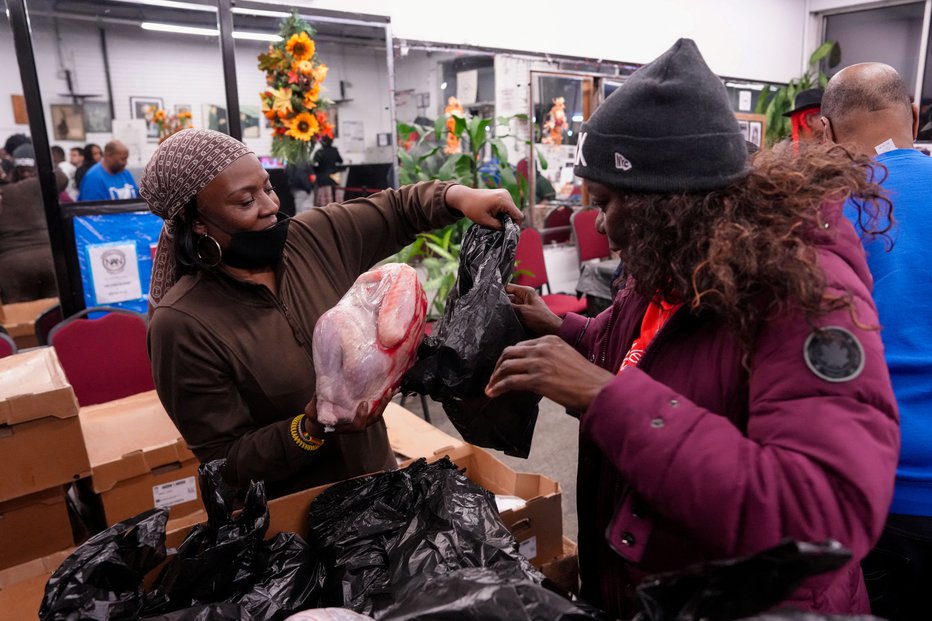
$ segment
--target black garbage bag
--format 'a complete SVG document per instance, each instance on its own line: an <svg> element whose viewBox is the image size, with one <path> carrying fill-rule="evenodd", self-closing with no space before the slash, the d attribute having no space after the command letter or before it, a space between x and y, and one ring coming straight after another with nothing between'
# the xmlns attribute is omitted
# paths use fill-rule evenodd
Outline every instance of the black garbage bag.
<svg viewBox="0 0 932 621"><path fill-rule="evenodd" d="M544 578L517 551L515 539L500 520L492 495L465 477L452 462L445 458L429 465L423 458L405 469L351 480L336 484L319 496L311 506L309 540L329 570L321 605L344 607L373 616L395 603L396 598L413 580L423 580L461 568L506 566L530 581L538 583Z"/></svg>
<svg viewBox="0 0 932 621"><path fill-rule="evenodd" d="M270 542L263 541L269 522L264 482L251 482L242 511L234 517L235 491L223 479L224 460L218 460L202 465L199 470L201 491L208 514L208 523L195 526L179 547L177 553L159 574L146 612L163 614L181 609L219 603L235 604L254 620L283 619L293 612L316 605L316 595L323 583L323 569L301 537L293 533L281 533Z"/></svg>
<svg viewBox="0 0 932 621"><path fill-rule="evenodd" d="M850 560L852 554L837 542L830 541L823 544L805 543L788 540L768 550L746 557L694 565L681 570L647 578L637 589L642 611L636 618L637 621L688 621L706 619L713 621L728 621L741 619L769 610L783 601L808 577L836 570Z"/></svg>
<svg viewBox="0 0 932 621"><path fill-rule="evenodd" d="M220 603L196 606L177 611L155 616L146 617L141 621L254 621L252 617L237 604L227 603Z"/></svg>
<svg viewBox="0 0 932 621"><path fill-rule="evenodd" d="M528 335L513 309L504 288L513 273L519 228L509 217L503 215L503 229L498 231L474 225L465 234L460 253L460 263L456 282L447 300L443 316L430 336L425 338L418 352L418 360L404 376L401 387L402 392L424 394L443 403L445 411L466 441L479 446L501 450L512 456L527 457L538 412L539 396L529 394L490 400L484 396L484 389L502 352L506 347L527 339Z"/></svg>
<svg viewBox="0 0 932 621"><path fill-rule="evenodd" d="M743 619L740 621L884 621L883 619L870 615L824 615L816 613L793 610L780 610L772 612L766 613Z"/></svg>
<svg viewBox="0 0 932 621"><path fill-rule="evenodd" d="M137 619L144 605L143 577L165 559L165 528L168 518L168 509L153 509L102 531L77 548L52 575L47 583L39 614L41 620L108 620Z"/></svg>
<svg viewBox="0 0 932 621"><path fill-rule="evenodd" d="M441 621L498 621L526 620L531 621L560 621L601 619L578 607L568 600L546 589L515 570L513 566L498 565L491 568L466 568L435 576L427 580L414 580L399 596L397 602L377 617L382 621L424 620Z"/></svg>

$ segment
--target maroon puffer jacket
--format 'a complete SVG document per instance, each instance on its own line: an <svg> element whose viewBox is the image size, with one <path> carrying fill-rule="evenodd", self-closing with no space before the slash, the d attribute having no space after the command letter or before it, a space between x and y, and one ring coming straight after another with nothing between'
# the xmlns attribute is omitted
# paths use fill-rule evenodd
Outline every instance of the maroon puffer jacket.
<svg viewBox="0 0 932 621"><path fill-rule="evenodd" d="M578 496L580 567L584 597L625 618L634 612L635 587L645 575L680 568L689 563L744 555L767 548L788 537L806 541L837 540L854 552L854 559L841 571L811 579L785 604L807 610L837 613L868 613L868 603L858 562L877 541L891 500L899 445L898 416L879 334L877 314L871 298L871 278L855 231L836 209L826 210L831 227L819 235L819 256L832 295L848 291L854 298L857 323L845 309L808 321L800 312L787 312L762 326L746 371L738 341L714 318L693 314L682 307L660 331L635 368L628 368L600 393L581 418ZM648 301L628 288L618 294L612 307L590 322L576 314L566 317L559 335L598 365L616 371L639 328ZM833 330L841 341L804 353L813 326L844 328L852 338ZM862 347L863 370L846 381L826 381L809 366L837 380L856 373L858 360L857 343Z"/></svg>

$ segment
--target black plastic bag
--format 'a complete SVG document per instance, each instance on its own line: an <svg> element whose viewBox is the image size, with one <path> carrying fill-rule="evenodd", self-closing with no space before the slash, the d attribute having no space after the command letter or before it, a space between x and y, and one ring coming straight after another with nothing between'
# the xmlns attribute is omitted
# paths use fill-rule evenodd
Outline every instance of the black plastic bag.
<svg viewBox="0 0 932 621"><path fill-rule="evenodd" d="M412 581L423 580L461 568L505 566L534 583L544 579L518 552L514 538L501 521L491 494L466 478L447 458L430 464L421 458L406 469L351 480L336 484L320 495L311 506L311 531L308 537L329 571L321 605L343 607L374 616L394 603L396 598Z"/></svg>
<svg viewBox="0 0 932 621"><path fill-rule="evenodd" d="M449 417L467 442L480 446L501 450L512 456L527 457L538 412L539 396L529 394L489 400L483 393L503 349L528 338L527 333L514 311L504 289L513 272L519 229L509 217L503 215L503 228L499 231L473 225L466 233L462 242L457 280L447 300L443 317L418 350L418 360L403 378L401 392L423 394L442 402Z"/></svg>
<svg viewBox="0 0 932 621"><path fill-rule="evenodd" d="M770 609L786 599L808 577L839 569L851 559L851 553L837 542L830 541L824 544L803 543L788 540L772 548L747 557L694 565L681 570L647 578L637 589L642 610L636 621L687 621L705 619L712 621L728 621L745 618Z"/></svg>
<svg viewBox="0 0 932 621"><path fill-rule="evenodd" d="M316 605L317 594L323 583L323 569L301 537L293 533L281 533L271 542L264 541L269 522L264 482L251 482L242 511L233 518L236 493L223 479L224 460L218 460L201 466L199 472L201 491L209 517L207 524L197 524L179 547L176 555L159 574L147 612L153 614L216 603L234 604L255 620L282 619L296 611Z"/></svg>
<svg viewBox="0 0 932 621"><path fill-rule="evenodd" d="M219 603L217 604L201 605L157 616L145 617L142 621L254 621L252 617L237 604L227 603Z"/></svg>
<svg viewBox="0 0 932 621"><path fill-rule="evenodd" d="M44 621L55 619L108 620L137 619L144 605L143 579L146 573L163 561L166 555L165 544L165 528L169 513L167 509L153 509L98 533L74 551L48 580L38 616Z"/></svg>
<svg viewBox="0 0 932 621"><path fill-rule="evenodd" d="M422 619L460 621L507 621L516 620L539 621L561 621L598 619L562 597L529 580L511 567L497 566L493 568L466 568L439 575L426 581L412 581L395 604L378 616L381 621L397 621Z"/></svg>
<svg viewBox="0 0 932 621"><path fill-rule="evenodd" d="M884 621L883 619L870 615L824 615L816 613L793 610L780 610L772 612L766 613L743 619L740 621Z"/></svg>

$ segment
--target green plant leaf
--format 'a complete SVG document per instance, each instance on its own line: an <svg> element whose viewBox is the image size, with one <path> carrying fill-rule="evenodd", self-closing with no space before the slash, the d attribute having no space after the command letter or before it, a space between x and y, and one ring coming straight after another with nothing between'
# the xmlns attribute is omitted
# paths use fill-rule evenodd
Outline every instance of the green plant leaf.
<svg viewBox="0 0 932 621"><path fill-rule="evenodd" d="M414 183L414 178L409 171L402 167L399 170L399 181L401 185L409 185Z"/></svg>
<svg viewBox="0 0 932 621"><path fill-rule="evenodd" d="M447 158L447 159L437 172L437 178L441 180L449 180L453 177L457 160L459 159L459 155L454 155Z"/></svg>
<svg viewBox="0 0 932 621"><path fill-rule="evenodd" d="M442 149L438 146L431 149L431 150L424 154L418 157L418 162L422 162L427 159L434 156L436 154Z"/></svg>
<svg viewBox="0 0 932 621"><path fill-rule="evenodd" d="M839 65L842 61L842 57L840 43L835 42L827 62L829 69L832 69Z"/></svg>
<svg viewBox="0 0 932 621"><path fill-rule="evenodd" d="M759 95L755 108L755 114L764 114L767 106L768 100L770 96L771 91L771 87L769 84L764 86Z"/></svg>
<svg viewBox="0 0 932 621"><path fill-rule="evenodd" d="M463 131L466 129L467 120L458 115L454 115L455 122L455 126L452 132L458 137L462 138Z"/></svg>
<svg viewBox="0 0 932 621"><path fill-rule="evenodd" d="M819 87L823 89L825 89L828 83L828 76L825 74L820 72L819 77Z"/></svg>
<svg viewBox="0 0 932 621"><path fill-rule="evenodd" d="M456 176L458 176L462 182L466 179L466 185L472 185L472 180L475 170L475 161L470 154L462 154L456 161L454 168Z"/></svg>
<svg viewBox="0 0 932 621"><path fill-rule="evenodd" d="M528 114L524 113L520 113L512 116L512 118L516 119L523 122L528 122L529 118Z"/></svg>
<svg viewBox="0 0 932 621"><path fill-rule="evenodd" d="M809 65L814 65L829 55L834 47L835 43L831 41L827 41L820 45L812 54L809 59Z"/></svg>
<svg viewBox="0 0 932 621"><path fill-rule="evenodd" d="M434 124L434 128L435 140L440 141L444 132L446 128L446 118L442 116L438 116Z"/></svg>
<svg viewBox="0 0 932 621"><path fill-rule="evenodd" d="M504 162L507 163L508 159L508 149L504 142L498 138L494 138L490 140L493 153L500 163Z"/></svg>
<svg viewBox="0 0 932 621"><path fill-rule="evenodd" d="M544 156L539 149L536 149L536 155L537 161L542 171L543 170L547 170L549 164L547 160Z"/></svg>
<svg viewBox="0 0 932 621"><path fill-rule="evenodd" d="M417 165L410 153L402 149L398 150L399 159L403 168L409 170L416 171Z"/></svg>

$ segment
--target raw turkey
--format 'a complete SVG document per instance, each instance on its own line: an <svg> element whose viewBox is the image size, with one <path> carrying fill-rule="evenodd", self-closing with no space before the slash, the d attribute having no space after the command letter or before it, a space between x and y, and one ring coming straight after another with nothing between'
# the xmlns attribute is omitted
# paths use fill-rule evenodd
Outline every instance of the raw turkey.
<svg viewBox="0 0 932 621"><path fill-rule="evenodd" d="M370 412L398 389L402 376L414 362L417 350L423 336L427 304L425 294L414 269L405 264L389 263L373 269L361 275L336 306L321 316L314 329L313 352L317 383L317 412L319 423L330 426L353 420L359 405L364 403Z"/></svg>

